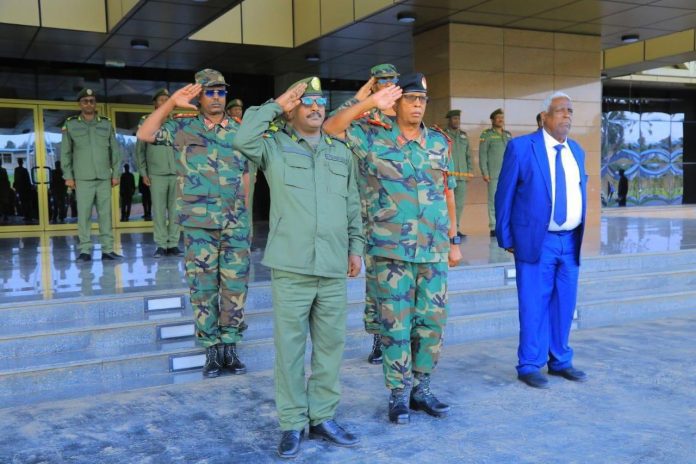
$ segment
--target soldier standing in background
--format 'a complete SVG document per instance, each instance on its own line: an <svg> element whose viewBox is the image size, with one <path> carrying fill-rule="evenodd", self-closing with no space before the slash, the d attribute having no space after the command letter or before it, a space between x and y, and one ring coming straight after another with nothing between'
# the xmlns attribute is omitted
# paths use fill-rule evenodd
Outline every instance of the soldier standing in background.
<svg viewBox="0 0 696 464"><path fill-rule="evenodd" d="M96 94L92 89L84 88L77 97L81 111L80 115L69 117L62 128L61 162L67 187L75 191L78 213L79 248L80 252L77 261L90 261L92 244L90 235L92 206L96 204L99 227L99 236L102 252L102 260L114 260L122 257L114 252L114 243L111 210L112 188L119 184L121 155L115 138L115 132L109 118L98 115L96 109Z"/></svg>
<svg viewBox="0 0 696 464"><path fill-rule="evenodd" d="M127 163L124 164L124 171L121 176L120 181L120 192L121 214L121 222L127 222L130 216L132 203L132 198L135 191L135 180L133 175L130 171L130 165Z"/></svg>
<svg viewBox="0 0 696 464"><path fill-rule="evenodd" d="M460 129L461 119L461 110L450 110L446 115L448 123L445 133L449 136L451 142L452 156L454 164L454 171L448 174L454 177L457 183L454 193L456 212L456 220L457 234L460 238L465 236L460 231L460 220L466 200L467 186L469 179L473 177L469 140L466 132Z"/></svg>
<svg viewBox="0 0 696 464"><path fill-rule="evenodd" d="M176 159L172 145L152 144L139 140L136 144L135 155L138 170L140 174L142 183L150 188L152 201L153 223L153 233L156 246L154 257L158 258L166 255L180 256L181 252L178 246L180 235L180 228L175 219L176 211L176 186L177 182ZM164 104L170 97L168 90L163 88L157 91L152 98L155 110ZM144 122L147 116L143 116L140 121L139 128Z"/></svg>
<svg viewBox="0 0 696 464"><path fill-rule="evenodd" d="M52 219L54 224L63 223L66 217L67 209L67 188L63 174L60 161L55 161L55 168L51 171L50 182L50 188L52 193L54 206L53 211L53 216Z"/></svg>
<svg viewBox="0 0 696 464"><path fill-rule="evenodd" d="M511 133L504 129L504 114L502 109L497 109L490 114L492 127L483 131L480 137L479 154L479 162L484 181L488 184L488 211L490 236L495 238L495 228L496 224L495 215L495 195L499 175L502 165L503 157L507 144L512 137Z"/></svg>
<svg viewBox="0 0 696 464"><path fill-rule="evenodd" d="M32 210L31 202L32 194L31 182L28 170L24 166L24 159L18 157L17 161L18 165L14 170L14 177L13 186L20 200L20 214L22 214L25 222L30 222Z"/></svg>
<svg viewBox="0 0 696 464"><path fill-rule="evenodd" d="M183 228L185 252L186 277L189 285L196 329L196 340L207 349L203 373L204 377L218 377L224 368L235 374L245 374L246 367L239 358L236 346L247 326L244 320L244 309L247 294L249 270L249 226L242 177L247 168L246 159L232 149L232 143L239 126L224 113L227 84L222 74L216 70L205 69L196 73L195 82L180 89L143 121L137 132L138 139L144 142L173 146L178 155L177 221ZM199 106L199 114L182 114L172 118L168 117L175 107L197 109L190 101L198 96Z"/></svg>

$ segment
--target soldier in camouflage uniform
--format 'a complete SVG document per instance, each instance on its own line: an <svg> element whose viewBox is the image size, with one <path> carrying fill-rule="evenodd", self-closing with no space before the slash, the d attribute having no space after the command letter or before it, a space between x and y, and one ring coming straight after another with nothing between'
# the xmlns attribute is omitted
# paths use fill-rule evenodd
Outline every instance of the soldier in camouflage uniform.
<svg viewBox="0 0 696 464"><path fill-rule="evenodd" d="M389 420L400 424L409 422L409 409L422 410L433 416L445 416L450 407L439 401L430 390L430 375L438 361L447 314L447 264L454 265L462 258L458 246L450 246L450 240L457 239L453 188L457 185L455 179L446 174L453 169L447 136L434 130L427 129L422 122L427 102L426 80L422 74L418 73L400 78L400 85L383 89L333 116L325 124L325 131L335 134L345 133L353 148L353 153L362 165L361 172L366 172L365 193L368 203L366 237L367 253L373 256L378 285L378 294L386 387L392 391L389 402ZM354 122L355 117L375 107L384 109L394 105L396 116L393 124L365 126ZM413 385L409 401L406 390Z"/></svg>
<svg viewBox="0 0 696 464"><path fill-rule="evenodd" d="M364 326L367 333L373 335L373 345L367 359L370 364L381 364L383 359L380 330L381 326L376 300L377 290L377 279L374 270L374 263L371 255L365 253L364 257L365 267L365 291ZM354 97L340 106L334 113L338 112L361 101L382 89L397 84L399 75L395 66L391 64L382 64L372 67L370 73L371 77L361 88ZM383 111L376 107L356 117L354 124L359 124L365 126L367 130L372 125L390 125L396 114L393 108L387 108ZM363 223L367 224L367 200L363 194L365 190L364 182L367 174L363 172L357 177L361 199ZM356 168L360 167L360 163L355 163Z"/></svg>
<svg viewBox="0 0 696 464"><path fill-rule="evenodd" d="M239 125L224 114L227 85L221 73L210 68L195 73L195 84L190 84L177 91L145 120L138 130L138 139L148 143L172 145L177 153L177 223L183 227L185 250L186 275L190 290L196 328L195 332L198 342L206 348L206 360L202 375L216 378L224 368L235 374L243 374L247 369L237 356L236 345L247 326L244 320L244 309L247 293L249 268L248 219L241 179L247 168L247 162L240 154L232 149L232 143ZM177 107L196 109L190 102L195 97L199 98L200 114L180 114L169 120L168 115Z"/></svg>
<svg viewBox="0 0 696 464"><path fill-rule="evenodd" d="M263 263L272 269L274 327L276 404L282 434L277 453L284 458L296 457L304 429L309 421L309 438L321 438L342 446L353 446L359 439L338 425L333 418L340 399L339 371L345 340L347 301L346 276L357 276L360 270L364 242L360 212L360 200L355 182L351 150L341 141L322 133L326 102L318 78L312 77L296 83L277 99L248 110L233 145L263 170L268 180L271 195L270 230ZM304 361L308 328L312 343L312 374L305 381ZM281 131L272 121L285 114L288 122Z"/></svg>
<svg viewBox="0 0 696 464"><path fill-rule="evenodd" d="M176 187L177 183L176 158L171 145L157 145L138 141L136 145L135 156L138 170L142 178L142 182L151 189L153 209L154 240L157 246L153 257L158 258L166 255L180 256L181 252L178 247L180 236L180 227L175 219L176 209ZM168 90L163 88L157 91L153 97L154 106L155 110L164 104L170 97ZM141 118L139 126L144 122L147 116Z"/></svg>
<svg viewBox="0 0 696 464"><path fill-rule="evenodd" d="M461 237L465 236L460 231L460 220L463 210L465 204L468 180L473 176L469 140L466 132L460 129L461 110L450 110L446 115L448 122L445 132L450 139L451 143L452 156L454 164L454 171L448 174L456 178L457 185L454 191L455 204L456 208L456 218L457 235Z"/></svg>
<svg viewBox="0 0 696 464"><path fill-rule="evenodd" d="M114 260L122 257L114 252L114 242L112 224L112 188L119 184L121 156L115 137L115 131L109 118L98 115L96 109L96 93L91 89L85 88L77 96L81 111L80 115L69 117L62 128L61 161L66 186L74 190L77 198L79 243L80 252L77 261L91 261L91 222L92 206L96 205L99 227L99 237L103 260Z"/></svg>
<svg viewBox="0 0 696 464"><path fill-rule="evenodd" d="M495 238L495 228L496 224L495 215L495 193L506 147L512 136L510 132L504 129L504 114L502 109L497 109L490 114L492 127L483 131L480 137L479 152L479 163L483 178L488 186L488 212L490 236Z"/></svg>

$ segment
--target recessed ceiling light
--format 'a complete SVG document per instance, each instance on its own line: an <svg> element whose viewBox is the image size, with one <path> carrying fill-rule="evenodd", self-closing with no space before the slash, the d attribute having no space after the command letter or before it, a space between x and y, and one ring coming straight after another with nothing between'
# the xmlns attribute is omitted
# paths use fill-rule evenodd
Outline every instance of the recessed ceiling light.
<svg viewBox="0 0 696 464"><path fill-rule="evenodd" d="M304 58L309 62L316 62L320 61L320 56L317 54L309 54Z"/></svg>
<svg viewBox="0 0 696 464"><path fill-rule="evenodd" d="M134 49L140 50L144 50L149 48L149 41L144 39L134 39L132 40L131 41L131 47Z"/></svg>
<svg viewBox="0 0 696 464"><path fill-rule="evenodd" d="M637 42L640 38L639 34L626 34L621 36L621 41L624 43L632 43Z"/></svg>
<svg viewBox="0 0 696 464"><path fill-rule="evenodd" d="M410 24L416 21L416 18L414 14L405 12L402 12L397 14L397 21L404 24Z"/></svg>

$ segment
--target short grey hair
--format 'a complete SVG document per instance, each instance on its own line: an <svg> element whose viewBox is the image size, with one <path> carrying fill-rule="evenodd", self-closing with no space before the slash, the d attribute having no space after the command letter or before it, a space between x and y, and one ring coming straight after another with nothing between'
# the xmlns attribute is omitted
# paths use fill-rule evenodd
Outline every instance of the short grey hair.
<svg viewBox="0 0 696 464"><path fill-rule="evenodd" d="M552 101L557 98L564 98L572 102L571 97L565 93L560 91L556 91L545 98L542 103L540 110L542 112L548 112L550 108Z"/></svg>

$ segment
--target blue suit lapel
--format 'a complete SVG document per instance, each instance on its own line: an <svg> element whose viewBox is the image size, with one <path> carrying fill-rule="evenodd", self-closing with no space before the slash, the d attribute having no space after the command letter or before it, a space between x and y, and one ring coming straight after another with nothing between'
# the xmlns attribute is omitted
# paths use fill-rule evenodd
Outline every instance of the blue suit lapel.
<svg viewBox="0 0 696 464"><path fill-rule="evenodd" d="M549 198L551 200L552 190L552 186L550 176L550 171L547 153L542 132L540 130L533 134L532 141L532 149L535 158L539 166L540 171L542 174Z"/></svg>

